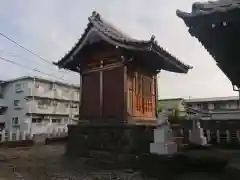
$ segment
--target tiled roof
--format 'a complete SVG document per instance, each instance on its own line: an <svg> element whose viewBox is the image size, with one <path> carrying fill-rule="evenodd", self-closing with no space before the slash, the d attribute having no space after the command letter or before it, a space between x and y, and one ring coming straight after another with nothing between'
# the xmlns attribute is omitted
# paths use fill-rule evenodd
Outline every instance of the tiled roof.
<svg viewBox="0 0 240 180"><path fill-rule="evenodd" d="M192 5L192 12L190 13L185 12L178 10L177 11L177 15L182 18L192 17L201 15L205 15L217 12L225 12L236 8L240 8L240 1L238 0L220 0L216 1L210 1L203 3L201 3L197 2Z"/></svg>
<svg viewBox="0 0 240 180"><path fill-rule="evenodd" d="M76 44L61 60L54 64L58 65L59 67L63 67L72 55L78 48L86 36L89 31L94 27L101 35L109 39L113 42L117 44L119 46L128 49L130 49L142 51L147 51L163 56L165 61L168 61L169 63L177 68L179 72L183 72L185 73L190 69L193 67L186 65L175 57L158 45L156 41L154 36L151 37L150 40L138 40L130 37L116 28L111 24L101 18L99 14L94 11L92 14L92 16L88 18L89 22L85 31L79 40Z"/></svg>

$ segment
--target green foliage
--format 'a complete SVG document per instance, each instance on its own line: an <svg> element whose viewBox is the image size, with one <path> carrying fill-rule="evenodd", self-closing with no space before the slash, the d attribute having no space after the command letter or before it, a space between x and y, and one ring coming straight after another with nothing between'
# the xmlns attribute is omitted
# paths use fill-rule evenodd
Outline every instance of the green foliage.
<svg viewBox="0 0 240 180"><path fill-rule="evenodd" d="M175 108L176 109L173 109L172 115L171 113L168 117L168 120L170 124L179 124L179 123L182 119L180 116L180 111L179 110Z"/></svg>
<svg viewBox="0 0 240 180"><path fill-rule="evenodd" d="M157 114L161 113L162 112L162 108L158 103L157 110Z"/></svg>

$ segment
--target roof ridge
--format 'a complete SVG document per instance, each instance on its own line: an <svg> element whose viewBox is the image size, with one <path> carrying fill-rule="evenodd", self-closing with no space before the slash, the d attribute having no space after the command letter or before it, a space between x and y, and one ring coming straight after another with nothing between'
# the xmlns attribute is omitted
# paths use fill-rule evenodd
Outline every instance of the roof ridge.
<svg viewBox="0 0 240 180"><path fill-rule="evenodd" d="M104 24L105 25L107 25L107 29L108 28L116 33L121 34L125 40L126 39L133 41L140 42L150 43L148 42L152 41L152 37L154 41L155 37L153 34L150 39L151 40L141 40L134 38L133 38L129 35L113 25L112 23L108 21L103 18L102 17L100 14L95 11L93 11L91 16L88 19L90 23L91 23L102 32L100 28L98 27L96 27L96 23L100 22Z"/></svg>

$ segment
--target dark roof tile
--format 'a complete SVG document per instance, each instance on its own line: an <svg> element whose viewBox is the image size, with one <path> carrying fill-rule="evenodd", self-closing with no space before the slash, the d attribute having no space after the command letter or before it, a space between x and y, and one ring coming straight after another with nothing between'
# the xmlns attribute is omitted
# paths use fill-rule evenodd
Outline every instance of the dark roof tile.
<svg viewBox="0 0 240 180"><path fill-rule="evenodd" d="M178 68L180 72L186 72L193 67L184 64L175 57L173 57L170 53L166 51L161 47L159 46L155 40L155 36L151 36L150 40L139 40L132 38L119 30L113 26L113 25L106 21L101 18L99 14L94 11L92 14L92 16L88 18L89 22L83 34L79 40L76 44L59 62L53 64L59 65L57 66L61 67L64 63L71 55L77 48L82 42L82 41L93 26L96 29L105 36L113 40L113 41L125 46L125 45L142 51L152 51L156 53L160 53L165 57L164 60L168 60L172 64Z"/></svg>
<svg viewBox="0 0 240 180"><path fill-rule="evenodd" d="M182 18L192 17L201 15L205 15L217 12L225 12L236 8L240 8L240 1L238 0L219 0L217 1L210 1L203 3L197 2L192 5L192 12L190 13L185 12L178 10L177 11L177 15Z"/></svg>

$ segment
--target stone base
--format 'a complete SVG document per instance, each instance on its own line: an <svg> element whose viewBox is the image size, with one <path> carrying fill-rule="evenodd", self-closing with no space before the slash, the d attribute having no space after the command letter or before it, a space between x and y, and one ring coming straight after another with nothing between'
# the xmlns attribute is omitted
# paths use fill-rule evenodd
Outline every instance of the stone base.
<svg viewBox="0 0 240 180"><path fill-rule="evenodd" d="M177 143L173 142L165 143L154 142L156 143L150 143L150 152L154 154L163 155L170 155L175 153L178 152L178 148Z"/></svg>
<svg viewBox="0 0 240 180"><path fill-rule="evenodd" d="M156 126L142 125L116 124L80 124L76 125L68 125L68 140L66 144L66 149L65 154L71 156L78 156L76 155L83 156L88 155L90 151L94 150L99 151L103 151L125 153L139 154L146 153L150 152L149 148L149 144L153 141L153 130Z"/></svg>

